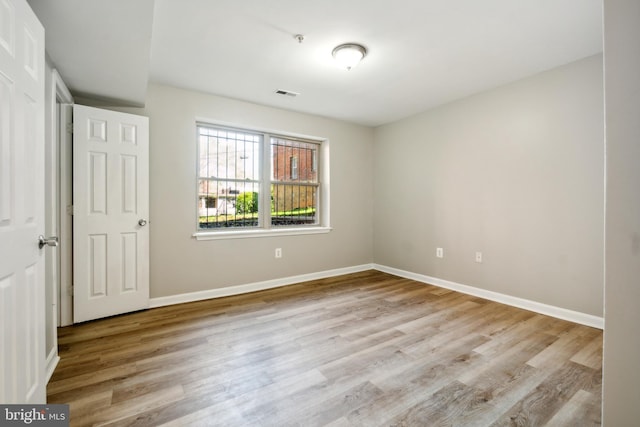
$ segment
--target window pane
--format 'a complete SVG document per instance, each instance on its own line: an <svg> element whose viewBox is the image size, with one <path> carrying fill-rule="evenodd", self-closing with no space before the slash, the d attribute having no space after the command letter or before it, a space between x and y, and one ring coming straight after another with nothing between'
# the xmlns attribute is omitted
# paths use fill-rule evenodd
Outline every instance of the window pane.
<svg viewBox="0 0 640 427"><path fill-rule="evenodd" d="M205 178L255 180L260 180L260 144L261 136L252 134L219 130L199 126L199 176Z"/></svg>
<svg viewBox="0 0 640 427"><path fill-rule="evenodd" d="M318 224L316 212L317 204L317 186L313 185L281 184L272 184L271 189L272 202L271 213L271 222L272 226L280 226L310 224Z"/></svg>
<svg viewBox="0 0 640 427"><path fill-rule="evenodd" d="M258 227L258 212L259 190L260 184L255 182L244 182L213 180L199 179L199 228Z"/></svg>
<svg viewBox="0 0 640 427"><path fill-rule="evenodd" d="M272 137L271 140L271 152L272 164L271 179L274 181L283 182L318 183L317 158L318 144Z"/></svg>

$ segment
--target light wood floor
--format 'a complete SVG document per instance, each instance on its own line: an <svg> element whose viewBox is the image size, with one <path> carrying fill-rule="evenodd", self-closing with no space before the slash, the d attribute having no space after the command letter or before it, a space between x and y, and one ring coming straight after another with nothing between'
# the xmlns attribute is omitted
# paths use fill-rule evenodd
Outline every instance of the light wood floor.
<svg viewBox="0 0 640 427"><path fill-rule="evenodd" d="M146 426L322 426L600 426L602 331L378 272L370 271L250 294L154 309L60 329L59 336L61 361L48 387L49 403L70 403L72 425Z"/></svg>

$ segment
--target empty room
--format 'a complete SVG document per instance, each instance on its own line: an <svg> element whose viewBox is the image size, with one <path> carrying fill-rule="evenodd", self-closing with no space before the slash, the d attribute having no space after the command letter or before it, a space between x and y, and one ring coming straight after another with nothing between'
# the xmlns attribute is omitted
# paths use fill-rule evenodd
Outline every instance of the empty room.
<svg viewBox="0 0 640 427"><path fill-rule="evenodd" d="M74 426L636 426L640 417L640 341L634 327L640 323L640 205L639 180L640 4L621 0L506 1L432 0L313 2L242 0L0 0L0 204L1 422L27 422L27 414L47 414Z"/></svg>

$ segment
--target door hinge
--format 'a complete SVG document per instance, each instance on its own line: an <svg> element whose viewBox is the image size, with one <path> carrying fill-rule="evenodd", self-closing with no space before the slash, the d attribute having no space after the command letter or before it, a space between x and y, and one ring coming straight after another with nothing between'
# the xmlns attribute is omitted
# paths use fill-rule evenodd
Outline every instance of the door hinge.
<svg viewBox="0 0 640 427"><path fill-rule="evenodd" d="M73 134L73 123L67 123L66 125L66 129L67 133Z"/></svg>
<svg viewBox="0 0 640 427"><path fill-rule="evenodd" d="M73 216L74 214L74 206L72 205L68 205L67 208L67 214Z"/></svg>

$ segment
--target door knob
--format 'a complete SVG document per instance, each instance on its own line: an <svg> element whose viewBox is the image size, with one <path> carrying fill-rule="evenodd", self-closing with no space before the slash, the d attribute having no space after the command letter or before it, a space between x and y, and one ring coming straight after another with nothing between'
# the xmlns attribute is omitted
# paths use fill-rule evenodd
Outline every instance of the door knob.
<svg viewBox="0 0 640 427"><path fill-rule="evenodd" d="M43 235L39 235L38 240L38 245L41 250L44 246L49 246L54 247L58 246L58 237L56 236L45 238Z"/></svg>
<svg viewBox="0 0 640 427"><path fill-rule="evenodd" d="M148 222L144 219L140 219L138 222L138 225L142 227L146 225L147 223Z"/></svg>

